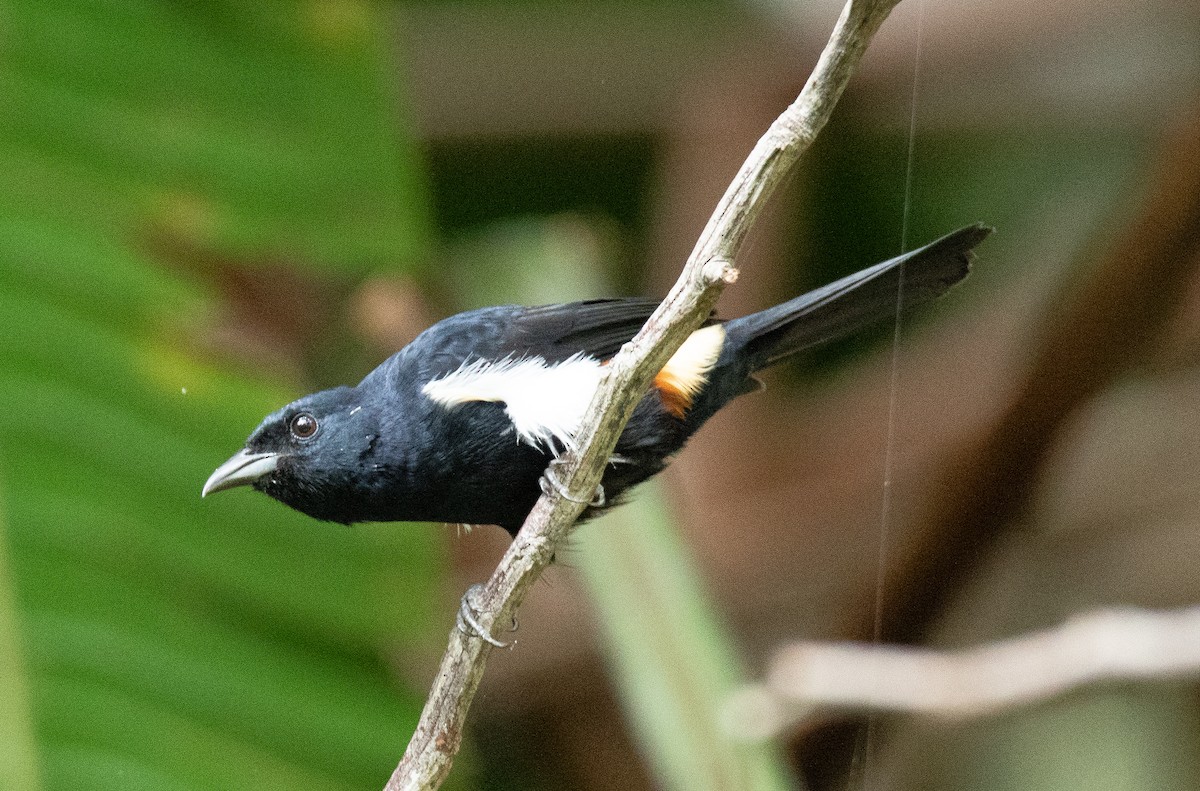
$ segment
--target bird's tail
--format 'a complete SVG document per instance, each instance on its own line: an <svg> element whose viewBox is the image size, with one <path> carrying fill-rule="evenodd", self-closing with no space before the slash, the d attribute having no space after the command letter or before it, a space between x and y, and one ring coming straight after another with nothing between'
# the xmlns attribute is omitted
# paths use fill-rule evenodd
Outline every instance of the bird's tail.
<svg viewBox="0 0 1200 791"><path fill-rule="evenodd" d="M902 310L938 297L968 275L974 248L993 231L983 224L975 224L958 230L932 243L846 277L833 283L766 310L727 322L725 350L735 355L743 365L748 364L748 375L807 348L839 338L865 325L895 315L898 301ZM902 271L904 285L897 296Z"/></svg>

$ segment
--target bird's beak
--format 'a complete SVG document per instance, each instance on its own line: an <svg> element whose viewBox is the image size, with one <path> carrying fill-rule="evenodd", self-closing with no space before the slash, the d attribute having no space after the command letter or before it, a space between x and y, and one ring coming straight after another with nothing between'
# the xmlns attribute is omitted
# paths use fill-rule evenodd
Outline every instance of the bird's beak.
<svg viewBox="0 0 1200 791"><path fill-rule="evenodd" d="M274 471L278 465L279 455L275 453L252 453L243 449L217 468L207 480L202 490L202 497L212 493L239 486L251 484L260 478Z"/></svg>

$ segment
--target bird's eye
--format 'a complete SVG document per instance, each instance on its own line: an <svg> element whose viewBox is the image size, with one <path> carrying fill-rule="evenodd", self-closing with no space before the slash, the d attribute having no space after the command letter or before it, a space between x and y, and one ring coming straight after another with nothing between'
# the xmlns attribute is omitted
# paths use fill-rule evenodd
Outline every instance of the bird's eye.
<svg viewBox="0 0 1200 791"><path fill-rule="evenodd" d="M306 412L302 412L294 416L291 420L289 425L289 429L292 435L299 439L308 439L315 435L318 429L318 422L312 414Z"/></svg>

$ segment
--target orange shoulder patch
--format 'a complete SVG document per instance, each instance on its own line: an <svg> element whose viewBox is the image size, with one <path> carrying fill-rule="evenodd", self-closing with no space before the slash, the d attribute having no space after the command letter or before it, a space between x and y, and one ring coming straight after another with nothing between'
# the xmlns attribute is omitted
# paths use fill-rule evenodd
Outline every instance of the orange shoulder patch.
<svg viewBox="0 0 1200 791"><path fill-rule="evenodd" d="M683 419L692 403L692 397L681 385L677 378L673 376L664 369L657 374L653 381L654 387L658 390L662 403L666 410L676 418Z"/></svg>
<svg viewBox="0 0 1200 791"><path fill-rule="evenodd" d="M721 325L715 324L696 331L690 336L655 377L653 383L659 393L664 406L673 416L682 419L690 408L695 397L707 382L709 373L719 356L724 343L725 333Z"/></svg>

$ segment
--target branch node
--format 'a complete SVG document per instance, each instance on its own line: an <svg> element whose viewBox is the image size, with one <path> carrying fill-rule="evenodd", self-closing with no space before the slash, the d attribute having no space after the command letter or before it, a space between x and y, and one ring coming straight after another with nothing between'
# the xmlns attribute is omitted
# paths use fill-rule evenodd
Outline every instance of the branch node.
<svg viewBox="0 0 1200 791"><path fill-rule="evenodd" d="M728 285L735 283L739 275L738 269L733 266L733 260L720 256L714 256L704 263L702 270L705 281L710 284L719 282Z"/></svg>

